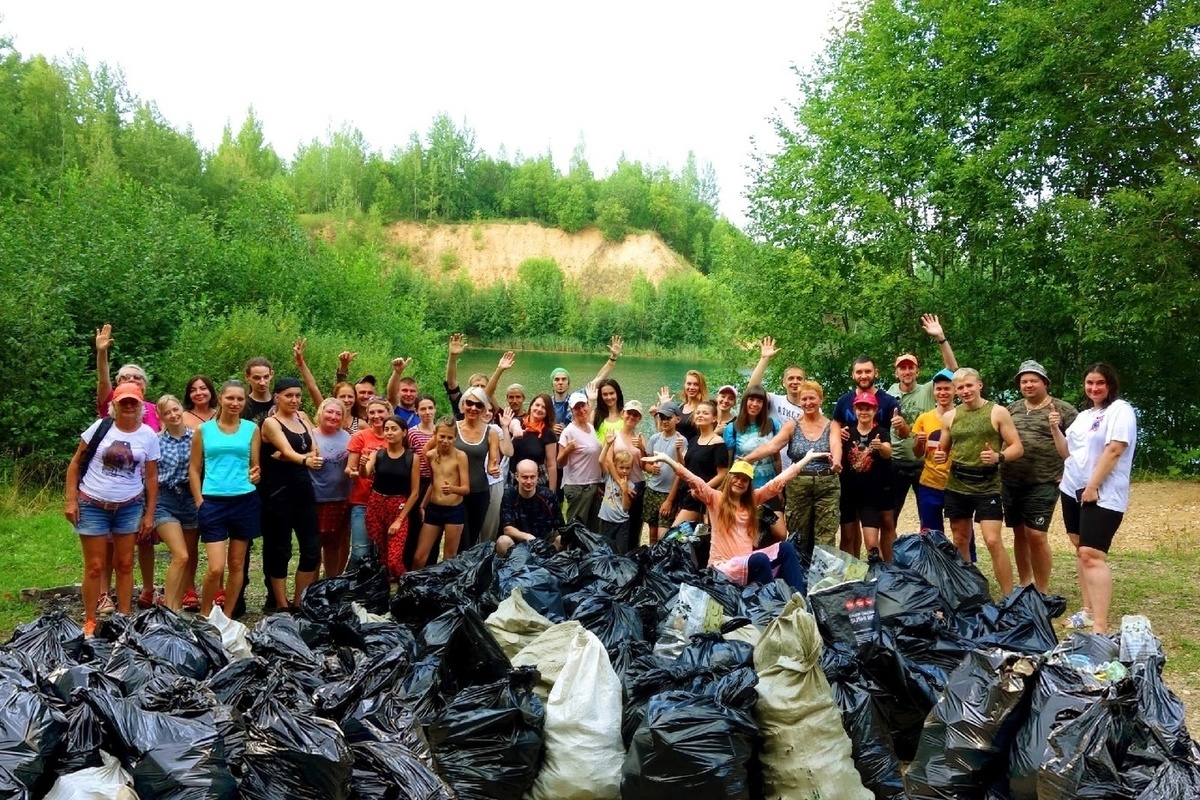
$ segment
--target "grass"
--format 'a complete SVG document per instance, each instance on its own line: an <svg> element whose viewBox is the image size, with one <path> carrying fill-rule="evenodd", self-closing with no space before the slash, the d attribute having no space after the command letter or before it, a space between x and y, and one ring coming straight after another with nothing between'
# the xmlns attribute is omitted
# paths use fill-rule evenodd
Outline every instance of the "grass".
<svg viewBox="0 0 1200 800"><path fill-rule="evenodd" d="M479 342L478 348L485 349L559 353L582 353L586 354L601 353L605 351L604 345L589 346L574 337L549 335L540 337L526 338L513 337ZM721 353L711 349L689 345L679 345L667 347L647 342L625 343L622 352L623 356L635 357L662 358L684 361L720 361L722 357Z"/></svg>
<svg viewBox="0 0 1200 800"><path fill-rule="evenodd" d="M79 582L82 572L82 556L77 537L61 512L61 493L49 488L41 488L34 492L9 484L0 491L0 552L4 552L4 567L0 572L0 633L5 639L16 625L38 616L37 603L21 600L21 589L54 587Z"/></svg>

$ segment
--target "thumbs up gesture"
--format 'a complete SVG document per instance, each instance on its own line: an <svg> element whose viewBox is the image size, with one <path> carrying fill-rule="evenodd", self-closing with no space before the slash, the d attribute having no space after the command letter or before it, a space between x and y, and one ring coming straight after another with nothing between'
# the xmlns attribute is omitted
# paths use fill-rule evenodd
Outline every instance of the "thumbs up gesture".
<svg viewBox="0 0 1200 800"><path fill-rule="evenodd" d="M892 417L890 421L891 427L898 432L903 425L904 421L899 408L894 409Z"/></svg>
<svg viewBox="0 0 1200 800"><path fill-rule="evenodd" d="M990 443L985 443L981 452L980 457L981 461L986 465L995 465L999 463L999 454L991 448Z"/></svg>

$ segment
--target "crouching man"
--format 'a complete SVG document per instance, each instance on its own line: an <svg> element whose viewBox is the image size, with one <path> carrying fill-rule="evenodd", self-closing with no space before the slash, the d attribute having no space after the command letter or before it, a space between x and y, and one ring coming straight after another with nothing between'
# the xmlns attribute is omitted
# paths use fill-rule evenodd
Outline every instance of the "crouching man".
<svg viewBox="0 0 1200 800"><path fill-rule="evenodd" d="M515 543L537 539L551 540L556 549L562 547L553 532L563 525L563 519L559 503L554 494L547 488L538 484L538 467L534 461L526 459L519 462L515 470L517 486L507 488L503 497L500 513L501 534L496 541L496 552L503 557Z"/></svg>

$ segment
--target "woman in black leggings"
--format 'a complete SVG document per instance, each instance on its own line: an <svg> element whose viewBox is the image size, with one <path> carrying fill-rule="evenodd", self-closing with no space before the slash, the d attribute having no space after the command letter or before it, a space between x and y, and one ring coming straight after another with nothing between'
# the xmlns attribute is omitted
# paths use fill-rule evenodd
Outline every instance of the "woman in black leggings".
<svg viewBox="0 0 1200 800"><path fill-rule="evenodd" d="M464 499L466 523L459 552L468 549L478 542L490 501L490 494L487 476L499 477L499 437L495 429L488 426L485 419L486 413L490 408L490 402L482 388L470 387L463 394L459 404L464 419L456 423L455 447L467 455L470 492Z"/></svg>
<svg viewBox="0 0 1200 800"><path fill-rule="evenodd" d="M303 592L317 577L321 552L314 491L309 471L321 469L323 461L314 446L313 425L299 408L302 394L300 382L293 378L280 378L274 385L276 412L262 422L261 477L259 488L262 505L263 554L264 566L277 607L281 609L296 608ZM296 573L293 599L290 605L286 595L287 572L291 557L293 531L299 545L300 557Z"/></svg>

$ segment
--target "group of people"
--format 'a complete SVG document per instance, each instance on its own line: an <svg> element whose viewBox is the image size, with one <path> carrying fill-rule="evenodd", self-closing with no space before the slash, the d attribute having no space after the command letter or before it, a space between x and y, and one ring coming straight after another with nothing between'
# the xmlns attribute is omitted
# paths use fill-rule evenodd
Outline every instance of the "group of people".
<svg viewBox="0 0 1200 800"><path fill-rule="evenodd" d="M550 391L532 394L515 382L496 400L500 382L517 358L506 352L491 375L476 373L460 389L457 370L466 338L451 336L443 388L455 414L437 418L437 400L404 374L411 360L397 357L382 392L374 375L346 380L356 353L343 352L328 397L305 362L303 339L293 349L297 377L279 377L264 357L247 360L243 378L216 385L203 374L189 379L182 394L146 399L147 375L137 364L126 364L110 379L111 325L97 331L97 420L83 432L66 480L66 515L80 537L85 563L82 591L87 632L106 611L132 609L134 553L143 579L136 603L209 613L214 605L229 605L233 617L243 612L251 543L261 537L268 611L294 609L303 590L321 574L333 577L375 555L395 578L490 539L501 556L521 541L554 539L565 522L578 520L620 553L685 522L707 522L711 532L710 565L742 584L782 578L800 592L814 545L838 546L857 556L864 546L889 560L898 517L912 489L923 529L949 529L964 558L971 558L977 522L1003 592L1014 588L1011 562L1000 535L1004 519L1013 528L1018 580L1048 591L1051 561L1046 532L1060 495L1067 530L1077 548L1084 607L1067 622L1105 630L1112 582L1105 557L1126 507L1137 423L1110 367L1097 363L1086 370L1083 412L1049 395L1049 374L1034 360L1021 364L1015 378L1022 398L1005 408L983 398L979 373L959 366L938 318L926 314L921 325L939 346L945 369L919 384L919 359L909 352L895 359L896 383L883 391L874 360L861 356L850 369L854 387L839 397L826 418L824 389L795 364L784 369L781 395L764 389L766 370L779 351L767 336L744 392L725 384L711 398L704 375L690 369L677 396L665 385L652 406L626 398L612 374L622 353L621 337L612 337L607 360L592 380L576 391L565 368L549 374ZM161 597L154 589L154 545L161 540L171 552ZM299 552L292 594L286 591L294 540ZM197 587L198 544L204 543L208 568ZM306 393L316 413L310 418L301 408Z"/></svg>

